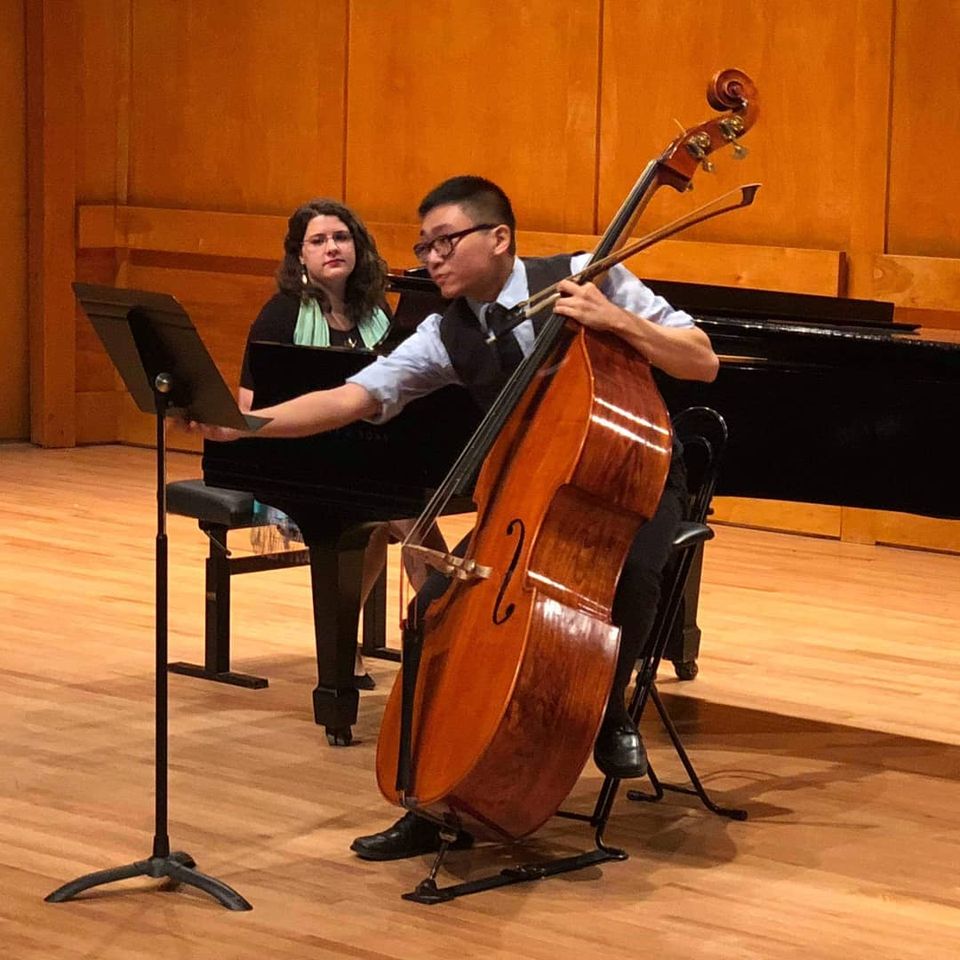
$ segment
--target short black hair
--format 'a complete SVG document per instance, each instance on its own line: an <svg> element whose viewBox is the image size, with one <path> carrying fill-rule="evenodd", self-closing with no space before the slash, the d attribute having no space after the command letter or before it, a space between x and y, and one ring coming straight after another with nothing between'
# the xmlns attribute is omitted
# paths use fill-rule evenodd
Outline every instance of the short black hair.
<svg viewBox="0 0 960 960"><path fill-rule="evenodd" d="M473 175L461 175L445 180L426 195L418 206L418 215L421 220L434 208L449 204L455 204L464 208L476 223L487 223L504 224L509 227L511 235L509 252L514 253L516 248L515 239L516 221L510 200L502 188L486 178Z"/></svg>

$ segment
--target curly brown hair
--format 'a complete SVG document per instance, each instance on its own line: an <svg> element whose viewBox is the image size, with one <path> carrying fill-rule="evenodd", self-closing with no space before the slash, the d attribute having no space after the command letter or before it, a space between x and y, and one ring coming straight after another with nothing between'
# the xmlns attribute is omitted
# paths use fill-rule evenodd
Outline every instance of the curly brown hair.
<svg viewBox="0 0 960 960"><path fill-rule="evenodd" d="M326 198L318 198L303 204L289 217L287 233L284 239L284 256L275 275L279 291L293 296L316 298L323 309L329 309L330 305L326 294L321 287L311 281L305 285L302 281L301 249L308 224L317 215L337 216L348 228L353 238L356 257L356 265L347 280L345 294L347 316L356 324L382 304L387 283L387 264L380 256L374 240L360 219L348 208L339 202Z"/></svg>

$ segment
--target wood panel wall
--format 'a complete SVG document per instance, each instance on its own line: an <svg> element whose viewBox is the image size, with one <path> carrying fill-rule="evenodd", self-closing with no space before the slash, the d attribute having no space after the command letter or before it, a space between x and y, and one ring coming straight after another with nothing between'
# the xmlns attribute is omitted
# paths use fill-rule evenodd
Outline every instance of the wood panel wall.
<svg viewBox="0 0 960 960"><path fill-rule="evenodd" d="M960 194L960 171L949 161L960 139L951 108L960 92L960 72L952 52L960 35L958 0L637 0L524 0L514 4L453 0L412 11L403 0L177 0L36 0L48 33L27 28L32 74L60 93L70 117L31 111L44 158L61 160L48 187L73 198L86 217L70 256L45 264L35 328L39 338L63 322L62 289L74 276L173 291L187 304L229 381L235 378L242 336L269 288L287 213L305 198L327 194L346 199L372 226L392 267L410 266L417 201L445 176L471 171L497 179L514 198L528 253L575 247L599 232L641 169L677 132L712 115L703 97L707 79L718 69L737 65L752 75L760 90L762 114L743 144L751 151L743 164L720 156L715 174L698 173L693 198L662 191L647 213L650 227L740 182L759 179L764 185L755 208L710 223L633 265L640 274L894 299L903 312L933 326L960 327L960 227L954 214ZM78 316L72 356L65 348L38 368L62 392L34 394L45 429L33 438L46 443L147 438L85 319ZM50 44L71 24L76 57L56 57Z"/></svg>
<svg viewBox="0 0 960 960"><path fill-rule="evenodd" d="M0 0L0 248L3 252L3 268L0 272L0 440L25 438L29 433L29 386L27 286L26 263L26 194L25 57L23 7L22 0Z"/></svg>
<svg viewBox="0 0 960 960"><path fill-rule="evenodd" d="M713 240L851 250L855 230L871 233L879 242L885 204L884 132L888 113L888 71L876 52L889 50L892 3L884 0L713 0L709 3L653 3L642 0L607 0L605 4L600 155L616 161L602 164L599 177L600 220L610 218L631 182L630 161L652 155L670 128L664 119L675 117L686 127L703 118L703 82L715 69L732 64L746 71L758 84L763 109L757 126L743 142L751 151L745 163L718 162L715 176L701 175L696 190L721 192L749 179L764 183L757 205L743 214L702 225L691 236ZM672 218L688 206L688 199L666 191L655 217ZM650 72L645 50L662 51ZM863 114L876 120L859 127Z"/></svg>

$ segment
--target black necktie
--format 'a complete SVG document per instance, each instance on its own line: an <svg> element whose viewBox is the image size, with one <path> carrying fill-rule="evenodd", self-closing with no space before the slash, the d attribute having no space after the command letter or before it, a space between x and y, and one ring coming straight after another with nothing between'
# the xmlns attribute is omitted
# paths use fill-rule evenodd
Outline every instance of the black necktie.
<svg viewBox="0 0 960 960"><path fill-rule="evenodd" d="M486 310L485 319L489 331L496 337L494 344L502 371L510 373L518 367L523 358L522 351L513 330L503 328L511 326L515 319L514 313L498 303L491 303Z"/></svg>

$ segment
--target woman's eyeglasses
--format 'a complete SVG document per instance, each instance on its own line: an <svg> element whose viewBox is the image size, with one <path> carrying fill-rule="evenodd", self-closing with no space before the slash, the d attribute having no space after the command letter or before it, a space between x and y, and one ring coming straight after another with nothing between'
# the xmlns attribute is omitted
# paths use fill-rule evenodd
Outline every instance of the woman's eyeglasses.
<svg viewBox="0 0 960 960"><path fill-rule="evenodd" d="M321 247L326 246L331 239L336 245L340 246L348 244L353 242L353 235L348 231L337 231L329 235L325 234L316 234L304 240L302 246Z"/></svg>

